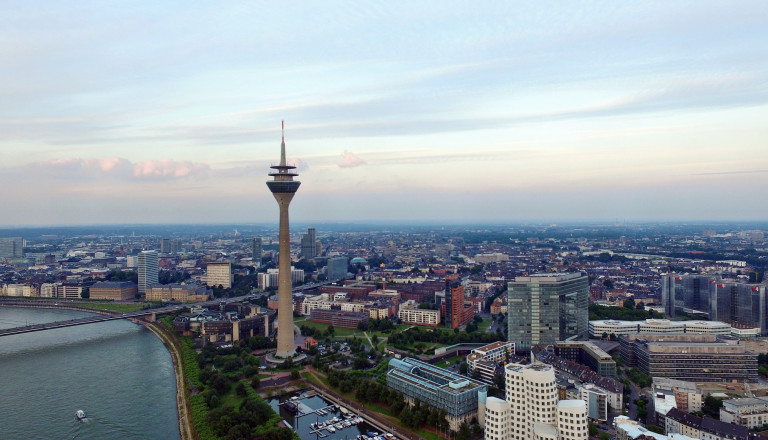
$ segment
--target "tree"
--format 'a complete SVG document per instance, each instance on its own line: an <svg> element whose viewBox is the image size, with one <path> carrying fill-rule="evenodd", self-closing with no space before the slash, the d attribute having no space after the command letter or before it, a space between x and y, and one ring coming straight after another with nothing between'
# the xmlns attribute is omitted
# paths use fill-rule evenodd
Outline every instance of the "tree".
<svg viewBox="0 0 768 440"><path fill-rule="evenodd" d="M704 414L709 416L713 418L719 419L719 410L723 405L722 400L715 397L709 394L705 399L702 406L702 410Z"/></svg>
<svg viewBox="0 0 768 440"><path fill-rule="evenodd" d="M624 308L632 310L635 309L635 303L634 299L630 298L629 298L625 300L624 299L623 306Z"/></svg>
<svg viewBox="0 0 768 440"><path fill-rule="evenodd" d="M604 432L601 432L599 436L599 440L610 440L610 436L608 433Z"/></svg>
<svg viewBox="0 0 768 440"><path fill-rule="evenodd" d="M291 380L296 380L300 378L300 374L298 370L294 370L292 371L290 376Z"/></svg>
<svg viewBox="0 0 768 440"><path fill-rule="evenodd" d="M466 375L468 370L468 366L466 362L462 362L459 367L459 373L465 375Z"/></svg>
<svg viewBox="0 0 768 440"><path fill-rule="evenodd" d="M468 440L471 435L471 432L469 427L466 422L465 420L460 426L457 437L456 436L457 440Z"/></svg>
<svg viewBox="0 0 768 440"><path fill-rule="evenodd" d="M327 329L327 332L329 336L333 337L335 334L335 329L333 325L329 325Z"/></svg>
<svg viewBox="0 0 768 440"><path fill-rule="evenodd" d="M588 428L589 436L593 436L598 435L599 431L597 425L596 426L593 422L589 422L588 424Z"/></svg>

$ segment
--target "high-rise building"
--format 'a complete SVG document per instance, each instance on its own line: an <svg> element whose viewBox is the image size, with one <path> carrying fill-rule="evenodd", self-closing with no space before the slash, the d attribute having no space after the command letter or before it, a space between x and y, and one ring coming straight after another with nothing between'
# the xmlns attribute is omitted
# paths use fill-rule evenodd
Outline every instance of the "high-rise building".
<svg viewBox="0 0 768 440"><path fill-rule="evenodd" d="M485 440L586 440L588 436L587 405L583 400L558 400L556 379L553 367L546 364L535 363L530 365L510 364L505 367L506 387L506 400L490 397L486 399L485 422Z"/></svg>
<svg viewBox="0 0 768 440"><path fill-rule="evenodd" d="M0 258L23 258L24 255L23 250L23 241L22 237L11 237L7 238L0 238Z"/></svg>
<svg viewBox="0 0 768 440"><path fill-rule="evenodd" d="M151 250L139 252L137 260L138 272L138 291L141 296L145 296L148 287L159 282L159 274L158 255L157 251Z"/></svg>
<svg viewBox="0 0 768 440"><path fill-rule="evenodd" d="M268 181L267 185L279 205L279 255L278 266L279 270L278 293L278 322L277 339L278 344L275 356L282 358L289 358L295 354L296 345L294 339L291 270L289 218L289 205L300 185L299 181L292 180L299 175L294 172L295 167L286 164L284 133L281 144L281 153L280 164L270 167L277 171L269 174L274 180Z"/></svg>
<svg viewBox="0 0 768 440"><path fill-rule="evenodd" d="M308 259L312 259L318 256L317 247L316 231L314 227L309 227L307 233L301 236L301 253L302 257Z"/></svg>
<svg viewBox="0 0 768 440"><path fill-rule="evenodd" d="M705 319L724 322L736 328L758 328L762 336L768 335L768 301L765 284L744 283L721 279L719 275L677 274L662 275L662 304L668 317L683 313Z"/></svg>
<svg viewBox="0 0 768 440"><path fill-rule="evenodd" d="M337 281L341 279L345 279L347 275L348 271L348 260L346 257L338 256L336 257L328 258L327 267L327 276L329 281Z"/></svg>
<svg viewBox="0 0 768 440"><path fill-rule="evenodd" d="M207 264L206 273L206 284L212 287L217 286L221 286L226 289L232 287L232 277L231 262L212 262Z"/></svg>
<svg viewBox="0 0 768 440"><path fill-rule="evenodd" d="M172 243L171 239L167 238L162 238L160 242L160 252L163 253L171 253L172 251Z"/></svg>
<svg viewBox="0 0 768 440"><path fill-rule="evenodd" d="M457 328L464 322L464 304L465 296L464 287L456 275L452 277L446 277L445 282L445 326L448 328Z"/></svg>
<svg viewBox="0 0 768 440"><path fill-rule="evenodd" d="M508 340L515 343L516 352L528 352L533 345L552 344L559 340L588 339L588 306L589 294L588 277L580 273L555 274L535 274L530 276L518 277L512 282L508 282Z"/></svg>
<svg viewBox="0 0 768 440"><path fill-rule="evenodd" d="M252 240L252 260L253 264L257 267L261 267L262 254L263 250L262 245L262 239L259 237L253 237Z"/></svg>

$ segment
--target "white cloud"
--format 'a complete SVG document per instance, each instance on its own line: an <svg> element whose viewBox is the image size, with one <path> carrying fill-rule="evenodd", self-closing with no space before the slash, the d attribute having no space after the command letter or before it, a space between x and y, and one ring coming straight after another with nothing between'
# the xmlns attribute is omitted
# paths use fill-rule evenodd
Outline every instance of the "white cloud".
<svg viewBox="0 0 768 440"><path fill-rule="evenodd" d="M366 164L366 161L362 159L356 155L346 150L345 150L343 155L342 162L337 165L341 168L350 168L360 166Z"/></svg>

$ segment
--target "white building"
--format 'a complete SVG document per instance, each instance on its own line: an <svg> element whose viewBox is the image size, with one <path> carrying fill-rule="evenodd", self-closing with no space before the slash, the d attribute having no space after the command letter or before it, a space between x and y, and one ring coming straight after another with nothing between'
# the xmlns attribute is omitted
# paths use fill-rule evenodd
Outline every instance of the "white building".
<svg viewBox="0 0 768 440"><path fill-rule="evenodd" d="M590 419L606 422L608 418L608 395L604 390L592 384L584 384L579 389L580 395L580 399L586 402L587 408L587 414Z"/></svg>
<svg viewBox="0 0 768 440"><path fill-rule="evenodd" d="M640 333L651 334L677 334L681 333L704 334L731 335L733 330L730 325L722 322L714 321L672 321L665 319L648 319L641 321L599 320L589 321L589 328L590 338L600 338L605 334L609 336L614 335L617 337Z"/></svg>
<svg viewBox="0 0 768 440"><path fill-rule="evenodd" d="M138 290L140 295L144 297L148 287L159 282L159 274L158 255L157 251L150 250L140 252L137 259L138 269Z"/></svg>
<svg viewBox="0 0 768 440"><path fill-rule="evenodd" d="M401 304L399 308L398 317L402 322L404 324L434 326L440 326L440 310L420 309L414 300L408 300Z"/></svg>
<svg viewBox="0 0 768 440"><path fill-rule="evenodd" d="M558 402L556 381L553 367L545 364L534 364L528 365L510 364L505 367L506 377L506 400L489 397L486 402L485 429L485 440L588 440L587 412L586 403L582 400L564 400Z"/></svg>
<svg viewBox="0 0 768 440"><path fill-rule="evenodd" d="M279 269L268 269L266 273L258 273L258 284L259 288L265 289L278 286ZM304 270L298 269L291 267L292 284L303 283L305 277Z"/></svg>
<svg viewBox="0 0 768 440"><path fill-rule="evenodd" d="M224 288L232 288L232 277L231 262L212 262L207 264L206 273L206 284L209 286L221 286Z"/></svg>
<svg viewBox="0 0 768 440"><path fill-rule="evenodd" d="M745 426L750 430L763 425L768 424L768 397L755 397L753 398L741 398L724 400L723 405L720 409L720 421Z"/></svg>

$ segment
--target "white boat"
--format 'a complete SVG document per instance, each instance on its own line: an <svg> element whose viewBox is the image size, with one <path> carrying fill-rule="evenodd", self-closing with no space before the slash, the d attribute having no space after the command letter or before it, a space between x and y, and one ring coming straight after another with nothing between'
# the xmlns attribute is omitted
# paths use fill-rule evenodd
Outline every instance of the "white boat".
<svg viewBox="0 0 768 440"><path fill-rule="evenodd" d="M87 418L87 417L84 411L80 409L78 409L75 414L75 417L79 420L83 420Z"/></svg>
<svg viewBox="0 0 768 440"><path fill-rule="evenodd" d="M331 425L330 425L326 428L329 432L334 433L335 433L336 429Z"/></svg>

